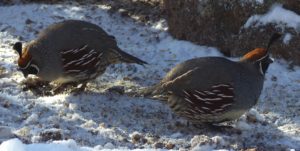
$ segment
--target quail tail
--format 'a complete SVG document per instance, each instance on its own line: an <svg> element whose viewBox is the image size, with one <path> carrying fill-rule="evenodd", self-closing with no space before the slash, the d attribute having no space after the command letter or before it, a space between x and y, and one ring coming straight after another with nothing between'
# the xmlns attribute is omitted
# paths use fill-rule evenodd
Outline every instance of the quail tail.
<svg viewBox="0 0 300 151"><path fill-rule="evenodd" d="M168 97L168 96L167 92L165 92L160 83L158 84L156 84L156 85L144 88L141 91L140 89L139 95L147 98L155 99L163 101L167 101Z"/></svg>
<svg viewBox="0 0 300 151"><path fill-rule="evenodd" d="M114 50L114 53L118 56L119 60L119 61L127 63L136 63L141 65L148 64L148 63L140 59L129 54L125 52L120 49L116 49L118 50Z"/></svg>

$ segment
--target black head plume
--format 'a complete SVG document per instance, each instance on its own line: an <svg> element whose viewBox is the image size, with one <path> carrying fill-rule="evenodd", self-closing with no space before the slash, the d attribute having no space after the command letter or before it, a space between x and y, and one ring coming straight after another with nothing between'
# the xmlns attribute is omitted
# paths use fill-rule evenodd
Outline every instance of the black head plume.
<svg viewBox="0 0 300 151"><path fill-rule="evenodd" d="M267 46L267 51L268 51L270 47L273 43L275 41L281 37L282 35L283 34L277 32L275 33L271 36L271 37Z"/></svg>
<svg viewBox="0 0 300 151"><path fill-rule="evenodd" d="M17 51L20 57L22 56L22 43L20 42L16 42L13 47L13 49Z"/></svg>
<svg viewBox="0 0 300 151"><path fill-rule="evenodd" d="M264 75L266 72L269 66L273 61L273 60L269 55L270 52L269 51L270 46L274 43L273 42L280 38L283 35L280 33L274 33L271 37L268 43L266 50L266 56L258 60L256 64L257 64L259 69L260 69L261 74Z"/></svg>

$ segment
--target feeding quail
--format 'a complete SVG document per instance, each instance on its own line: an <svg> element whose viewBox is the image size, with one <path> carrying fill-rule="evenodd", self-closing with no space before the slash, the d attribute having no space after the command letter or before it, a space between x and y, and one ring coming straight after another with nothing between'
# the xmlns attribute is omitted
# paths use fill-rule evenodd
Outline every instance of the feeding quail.
<svg viewBox="0 0 300 151"><path fill-rule="evenodd" d="M13 49L17 51L19 55L18 64L19 68L25 77L29 74L35 75L43 81L53 81L62 84L74 83L81 84L85 87L86 83L91 80L104 73L106 67L112 64L124 62L125 63L136 63L141 65L146 64L146 62L126 53L119 48L114 37L107 34L103 29L96 25L88 22L76 20L68 20L62 22L56 23L41 31L37 38L28 43L23 49L22 47L22 43L18 42L14 44Z"/></svg>
<svg viewBox="0 0 300 151"><path fill-rule="evenodd" d="M185 118L194 124L211 124L234 120L238 118L256 104L262 90L264 81L264 76L269 66L269 64L273 62L269 55L269 48L272 43L281 36L279 33L275 33L271 38L266 48L257 48L249 52L236 62L220 57L205 57L192 59L179 64L169 71L162 81L156 85L147 89L142 92L144 95L159 96L160 99L167 99L169 106L176 114Z"/></svg>

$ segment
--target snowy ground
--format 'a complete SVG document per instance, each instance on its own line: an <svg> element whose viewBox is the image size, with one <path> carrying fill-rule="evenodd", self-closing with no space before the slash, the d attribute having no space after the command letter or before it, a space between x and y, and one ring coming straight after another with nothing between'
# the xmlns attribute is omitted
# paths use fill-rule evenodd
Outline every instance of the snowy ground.
<svg viewBox="0 0 300 151"><path fill-rule="evenodd" d="M143 149L206 150L218 149L235 150L254 148L266 150L288 150L292 149L300 150L300 67L290 68L285 61L276 60L269 68L264 87L259 103L248 114L241 117L236 123L236 128L242 130L241 134L235 133L215 131L204 128L200 129L186 125L186 121L173 114L166 104L162 102L127 95L139 88L158 82L165 73L176 64L188 59L201 56L221 56L217 49L204 46L198 46L188 42L173 39L167 32L167 27L164 21L157 22L146 26L131 19L121 17L117 14L107 14L108 7L95 5L81 6L75 4L63 5L32 5L0 6L0 88L0 141L4 143L0 145L0 151L36 151L41 150L48 151L52 150L59 151L95 151L105 149ZM19 40L26 41L33 39L38 31L48 25L66 19L78 19L90 21L101 26L109 33L115 36L121 49L146 61L150 64L144 67L136 65L114 65L109 68L106 73L88 85L88 91L79 95L67 93L51 96L36 95L29 91L23 91L20 83L25 80L21 73L17 71L16 61L18 56L11 48L13 43ZM124 86L125 92L124 96L116 92L106 91L109 87Z"/></svg>

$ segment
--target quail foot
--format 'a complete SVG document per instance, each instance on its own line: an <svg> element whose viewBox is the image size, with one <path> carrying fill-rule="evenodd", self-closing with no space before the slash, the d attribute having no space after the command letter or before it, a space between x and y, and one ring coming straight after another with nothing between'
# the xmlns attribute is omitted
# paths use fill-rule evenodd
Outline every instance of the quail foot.
<svg viewBox="0 0 300 151"><path fill-rule="evenodd" d="M239 118L243 114L256 104L262 90L264 81L264 77L268 68L270 63L272 63L272 59L270 58L269 49L273 42L280 37L280 34L276 33L272 35L266 48L257 48L249 52L238 61L232 61L222 57L206 57L191 59L179 64L169 71L162 81L156 85L143 91L144 95L157 96L162 96L158 98L166 98L170 107L176 114L185 118L193 124L206 124L219 123L227 121L231 121Z"/></svg>
<svg viewBox="0 0 300 151"><path fill-rule="evenodd" d="M142 65L147 63L123 51L117 46L117 42L113 36L107 34L103 29L96 25L88 22L76 20L69 20L53 24L40 32L37 38L31 41L22 48L22 43L20 42L15 43L13 49L17 51L19 55L18 62L19 69L26 78L28 74L36 75L40 80L58 83L59 85L55 90L59 92L60 89L69 84L82 84L81 90L85 88L87 82L94 79L103 73L109 65L119 63L136 63Z"/></svg>

